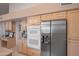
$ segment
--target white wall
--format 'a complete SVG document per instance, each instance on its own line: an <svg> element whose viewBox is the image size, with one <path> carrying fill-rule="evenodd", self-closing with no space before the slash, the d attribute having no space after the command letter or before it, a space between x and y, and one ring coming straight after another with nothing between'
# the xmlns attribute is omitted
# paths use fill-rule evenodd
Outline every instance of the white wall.
<svg viewBox="0 0 79 59"><path fill-rule="evenodd" d="M21 35L20 37L21 34L19 30L20 21L17 21L16 24L16 51L18 51L19 47L20 39L21 41Z"/></svg>
<svg viewBox="0 0 79 59"><path fill-rule="evenodd" d="M20 35L19 30L19 26L20 22L16 22L16 46L18 43L18 39L20 39L20 36L19 33Z"/></svg>
<svg viewBox="0 0 79 59"><path fill-rule="evenodd" d="M0 36L6 35L5 34L5 25L2 21L2 23L0 23Z"/></svg>

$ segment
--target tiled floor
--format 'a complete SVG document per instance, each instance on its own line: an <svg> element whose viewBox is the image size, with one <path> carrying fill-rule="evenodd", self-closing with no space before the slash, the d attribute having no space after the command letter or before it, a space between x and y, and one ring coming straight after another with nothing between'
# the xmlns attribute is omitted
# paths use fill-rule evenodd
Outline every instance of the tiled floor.
<svg viewBox="0 0 79 59"><path fill-rule="evenodd" d="M13 51L12 56L26 56L26 55L16 52L14 52Z"/></svg>
<svg viewBox="0 0 79 59"><path fill-rule="evenodd" d="M13 51L12 56L27 56L25 55L15 51L15 49L10 49ZM1 46L0 45L0 47L1 47Z"/></svg>

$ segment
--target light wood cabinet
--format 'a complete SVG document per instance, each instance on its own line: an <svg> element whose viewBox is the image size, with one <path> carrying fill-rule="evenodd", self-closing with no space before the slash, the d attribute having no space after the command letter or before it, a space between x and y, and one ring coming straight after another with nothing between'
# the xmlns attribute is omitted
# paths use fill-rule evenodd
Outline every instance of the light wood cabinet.
<svg viewBox="0 0 79 59"><path fill-rule="evenodd" d="M72 11L68 11L67 14L67 21L68 27L67 25L68 29L67 27L68 31L68 40L67 45L68 46L67 49L68 47L67 51L68 55L73 56L79 56L79 11L78 10L74 10Z"/></svg>
<svg viewBox="0 0 79 59"><path fill-rule="evenodd" d="M40 50L36 50L34 49L28 48L28 55L33 56L40 56Z"/></svg>
<svg viewBox="0 0 79 59"><path fill-rule="evenodd" d="M52 18L52 14L44 14L46 15L41 15L41 21L51 20Z"/></svg>
<svg viewBox="0 0 79 59"><path fill-rule="evenodd" d="M16 23L12 21L9 21L5 22L5 31L10 31L15 32L16 30Z"/></svg>
<svg viewBox="0 0 79 59"><path fill-rule="evenodd" d="M27 20L22 20L21 23L21 31L26 31L27 25Z"/></svg>
<svg viewBox="0 0 79 59"><path fill-rule="evenodd" d="M23 43L22 45L22 40L21 39L17 40L19 41L18 44L18 52L21 52L22 54L23 50L22 47Z"/></svg>
<svg viewBox="0 0 79 59"><path fill-rule="evenodd" d="M67 50L68 56L79 56L79 41L77 41L74 39L72 40L68 40L68 52Z"/></svg>
<svg viewBox="0 0 79 59"><path fill-rule="evenodd" d="M26 40L20 39L19 41L19 45L18 49L19 47L19 52L24 53L22 54L27 54L27 45Z"/></svg>
<svg viewBox="0 0 79 59"><path fill-rule="evenodd" d="M16 23L14 22L12 22L12 32L16 32Z"/></svg>
<svg viewBox="0 0 79 59"><path fill-rule="evenodd" d="M27 52L27 44L26 40L23 40L22 46L22 50L24 54L27 54L28 50Z"/></svg>
<svg viewBox="0 0 79 59"><path fill-rule="evenodd" d="M24 55L35 56L39 56L40 55L40 51L38 50L32 49L27 46L27 41L25 39L21 39L20 41L19 39L19 48L18 46L19 50L17 50L21 53L26 54Z"/></svg>
<svg viewBox="0 0 79 59"><path fill-rule="evenodd" d="M16 46L16 42L15 38L1 38L1 46L7 48L14 48Z"/></svg>
<svg viewBox="0 0 79 59"><path fill-rule="evenodd" d="M8 22L5 22L5 30L8 31L8 24L9 26Z"/></svg>
<svg viewBox="0 0 79 59"><path fill-rule="evenodd" d="M52 20L55 19L53 20L58 19L63 19L68 17L66 17L67 13L65 12L60 12L56 13L53 13L52 15L52 19L50 20Z"/></svg>
<svg viewBox="0 0 79 59"><path fill-rule="evenodd" d="M8 31L12 31L12 22L11 21L7 21L6 23L5 21L5 30Z"/></svg>
<svg viewBox="0 0 79 59"><path fill-rule="evenodd" d="M66 19L67 17L67 13L65 12L57 12L59 13L55 13L49 14L41 15L41 21L51 20L62 19Z"/></svg>
<svg viewBox="0 0 79 59"><path fill-rule="evenodd" d="M10 22L12 21L8 22L8 30L11 31L12 29L12 22Z"/></svg>
<svg viewBox="0 0 79 59"><path fill-rule="evenodd" d="M72 11L68 12L67 16L68 22L68 37L71 38L79 38L79 11Z"/></svg>
<svg viewBox="0 0 79 59"><path fill-rule="evenodd" d="M40 24L40 16L34 16L32 17L28 17L27 20L27 25L31 25Z"/></svg>

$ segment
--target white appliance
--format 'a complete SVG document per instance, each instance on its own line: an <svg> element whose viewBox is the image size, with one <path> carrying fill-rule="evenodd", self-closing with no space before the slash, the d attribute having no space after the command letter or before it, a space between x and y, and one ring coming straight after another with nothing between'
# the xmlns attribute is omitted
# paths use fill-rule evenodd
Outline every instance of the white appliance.
<svg viewBox="0 0 79 59"><path fill-rule="evenodd" d="M28 47L36 49L40 49L40 40L41 42L40 37L40 25L30 25L32 26L28 26L27 29L27 43Z"/></svg>

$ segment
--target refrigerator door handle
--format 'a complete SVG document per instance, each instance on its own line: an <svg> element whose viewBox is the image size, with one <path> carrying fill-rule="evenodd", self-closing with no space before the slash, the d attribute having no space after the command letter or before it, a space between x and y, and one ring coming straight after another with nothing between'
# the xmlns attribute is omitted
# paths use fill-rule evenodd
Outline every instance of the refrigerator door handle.
<svg viewBox="0 0 79 59"><path fill-rule="evenodd" d="M44 36L41 36L41 42L44 43Z"/></svg>

